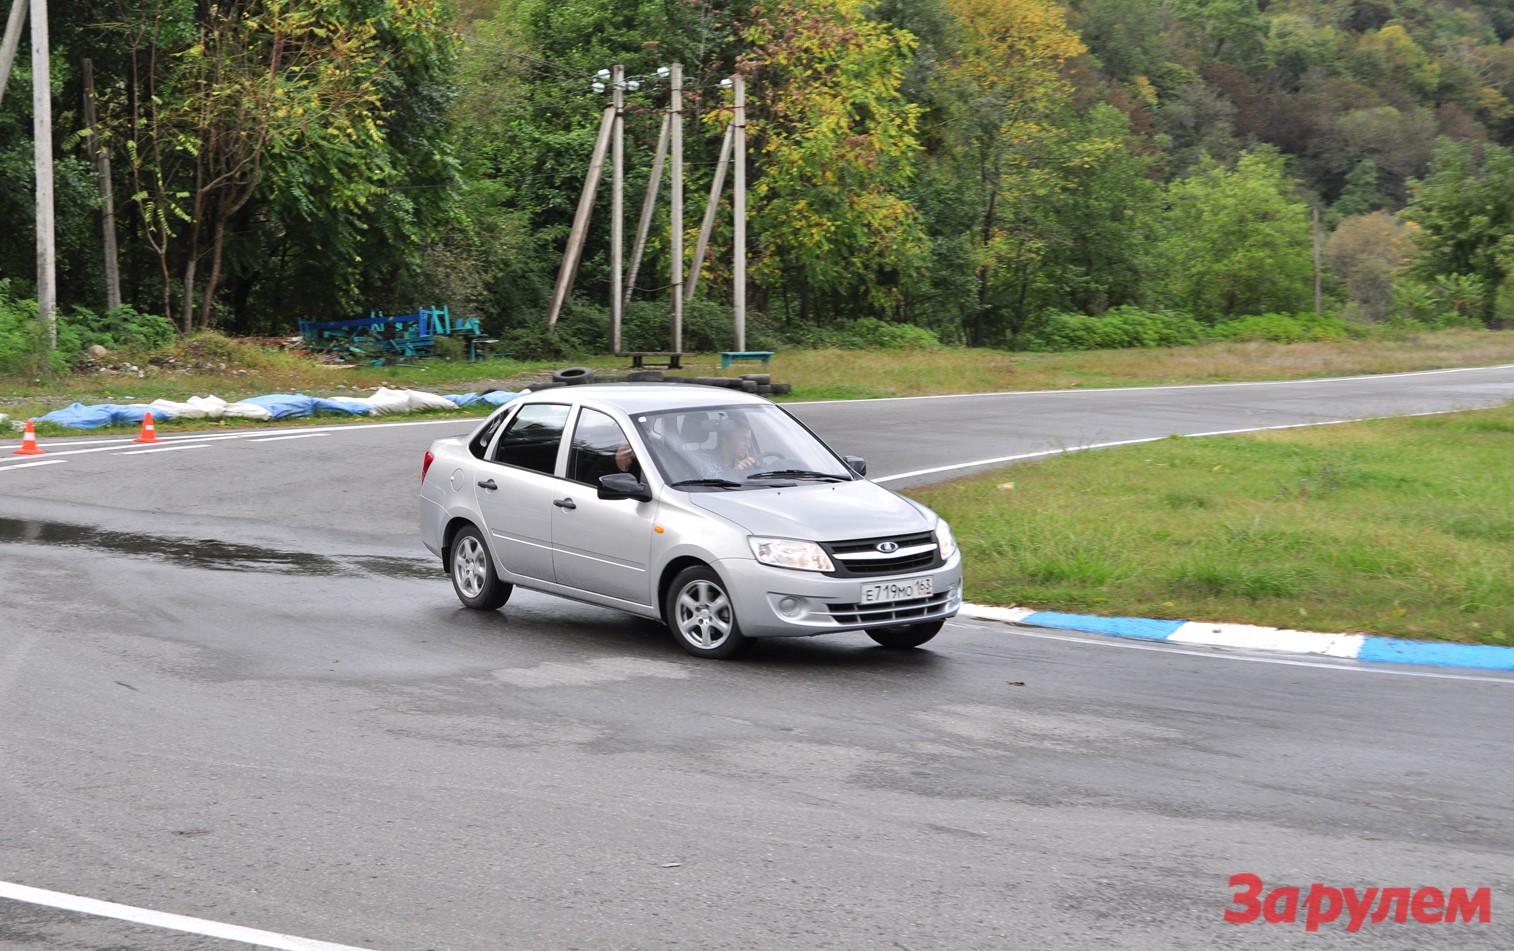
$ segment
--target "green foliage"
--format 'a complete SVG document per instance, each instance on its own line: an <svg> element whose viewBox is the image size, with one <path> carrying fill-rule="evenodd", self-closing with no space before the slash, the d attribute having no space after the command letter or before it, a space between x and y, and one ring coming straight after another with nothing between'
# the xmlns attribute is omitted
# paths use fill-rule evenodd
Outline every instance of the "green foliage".
<svg viewBox="0 0 1514 951"><path fill-rule="evenodd" d="M902 72L915 42L912 36L867 18L861 0L809 0L801 6L786 0L769 0L743 37L750 43L749 62L755 68L753 105L748 114L748 135L764 161L751 189L751 228L763 237L752 273L754 280L786 291L794 285L804 320L810 318L815 300L851 299L880 310L897 302L899 280L919 270L926 249L916 210L900 193L915 173L920 146L916 129L921 109L901 95ZM722 125L730 116L721 111L709 117Z"/></svg>
<svg viewBox="0 0 1514 951"><path fill-rule="evenodd" d="M1348 339L1352 332L1351 326L1341 319L1328 314L1298 313L1294 314L1268 313L1247 316L1219 322L1208 329L1207 338L1213 340L1255 340L1279 343L1295 343L1309 341L1336 341Z"/></svg>
<svg viewBox="0 0 1514 951"><path fill-rule="evenodd" d="M27 376L62 370L66 364L60 354L50 353L45 345L43 332L38 320L36 300L17 300L10 295L9 281L0 279L0 372L8 375Z"/></svg>
<svg viewBox="0 0 1514 951"><path fill-rule="evenodd" d="M939 337L928 329L915 325L891 323L873 318L861 318L856 320L836 322L826 325L788 328L781 334L781 347L792 349L889 350L935 350L943 347Z"/></svg>
<svg viewBox="0 0 1514 951"><path fill-rule="evenodd" d="M1491 143L1479 145L1442 140L1436 151L1430 176L1420 184L1405 215L1423 231L1413 268L1424 279L1446 278L1438 296L1449 306L1460 313L1474 312L1486 325L1495 323L1497 296L1514 270L1514 150Z"/></svg>
<svg viewBox="0 0 1514 951"><path fill-rule="evenodd" d="M1197 343L1206 338L1204 326L1188 314L1168 311L1150 312L1131 306L1122 306L1096 316L1066 313L1053 313L1023 341L1023 349L1050 352L1183 346Z"/></svg>
<svg viewBox="0 0 1514 951"><path fill-rule="evenodd" d="M1162 255L1167 269L1166 296L1172 305L1210 320L1239 315L1301 310L1312 296L1312 241L1309 209L1292 197L1281 156L1270 148L1243 155L1233 170L1215 166L1169 186Z"/></svg>

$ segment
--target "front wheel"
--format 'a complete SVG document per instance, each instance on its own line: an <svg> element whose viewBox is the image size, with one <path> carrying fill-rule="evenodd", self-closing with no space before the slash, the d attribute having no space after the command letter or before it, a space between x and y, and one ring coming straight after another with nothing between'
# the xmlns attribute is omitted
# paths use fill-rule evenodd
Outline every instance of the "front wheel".
<svg viewBox="0 0 1514 951"><path fill-rule="evenodd" d="M899 627L868 629L867 634L877 643L885 648L903 650L918 647L931 640L944 627L945 619L937 620Z"/></svg>
<svg viewBox="0 0 1514 951"><path fill-rule="evenodd" d="M729 596L719 576L707 566L700 565L685 569L676 576L666 595L665 617L675 639L684 650L697 657L724 659L735 657L750 646L751 640L741 633Z"/></svg>
<svg viewBox="0 0 1514 951"><path fill-rule="evenodd" d="M467 608L483 611L492 611L504 605L513 593L513 585L501 581L493 565L486 542L477 528L470 525L458 531L451 544L449 560L449 572L457 597Z"/></svg>

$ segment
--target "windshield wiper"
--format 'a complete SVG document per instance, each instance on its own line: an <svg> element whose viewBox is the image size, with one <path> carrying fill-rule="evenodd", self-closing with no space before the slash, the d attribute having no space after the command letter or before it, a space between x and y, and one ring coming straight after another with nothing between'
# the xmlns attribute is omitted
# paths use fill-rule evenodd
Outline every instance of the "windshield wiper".
<svg viewBox="0 0 1514 951"><path fill-rule="evenodd" d="M696 487L744 488L742 483L720 478L695 478L669 484L673 488Z"/></svg>
<svg viewBox="0 0 1514 951"><path fill-rule="evenodd" d="M749 474L746 478L750 480L775 478L782 479L816 479L828 481L848 481L847 477L835 474L803 469L780 469Z"/></svg>

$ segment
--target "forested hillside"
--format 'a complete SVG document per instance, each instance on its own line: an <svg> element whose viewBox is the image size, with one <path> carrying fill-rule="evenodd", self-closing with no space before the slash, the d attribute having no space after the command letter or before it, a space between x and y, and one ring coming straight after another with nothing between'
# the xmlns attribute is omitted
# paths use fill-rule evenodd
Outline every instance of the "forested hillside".
<svg viewBox="0 0 1514 951"><path fill-rule="evenodd" d="M1178 319L1213 327L1256 315L1313 312L1318 234L1324 311L1353 322L1514 323L1514 6L1502 0L617 0L260 0L75 0L52 3L51 34L60 309L74 326L129 326L136 316L106 315L97 164L86 151L84 61L93 67L97 138L110 157L123 296L134 312L238 334L289 333L298 317L335 318L445 304L527 351L606 348L610 230L607 174L575 288L555 340L546 338L546 310L609 92L592 87L599 70L620 64L637 83L627 94L627 234L633 233L669 93L658 68L681 62L685 79L685 256L691 255L732 101L725 77L744 76L748 95L749 332L758 344L825 342L857 321L888 340L923 329L945 341L990 346L1057 346L1079 315L1113 315L1159 343ZM24 34L0 114L0 314L21 315L35 278L30 59ZM666 348L670 238L666 180L627 322L627 349ZM686 348L730 346L731 216L724 207L686 324Z"/></svg>

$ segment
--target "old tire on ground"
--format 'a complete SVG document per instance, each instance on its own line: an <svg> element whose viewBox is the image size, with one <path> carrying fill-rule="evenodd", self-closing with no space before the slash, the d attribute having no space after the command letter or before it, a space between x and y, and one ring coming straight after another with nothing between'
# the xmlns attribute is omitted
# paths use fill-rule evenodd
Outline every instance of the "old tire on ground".
<svg viewBox="0 0 1514 951"><path fill-rule="evenodd" d="M901 627L868 629L867 634L882 647L900 650L915 648L931 640L944 626L944 618Z"/></svg>
<svg viewBox="0 0 1514 951"><path fill-rule="evenodd" d="M486 543L480 531L471 524L460 530L453 539L448 554L448 569L457 597L467 608L483 611L492 611L504 605L513 593L513 585L501 581L495 569Z"/></svg>
<svg viewBox="0 0 1514 951"><path fill-rule="evenodd" d="M741 633L725 584L712 569L704 565L697 565L685 569L677 575L667 591L664 612L667 624L679 646L692 655L705 658L724 659L735 657L750 647L751 640Z"/></svg>
<svg viewBox="0 0 1514 951"><path fill-rule="evenodd" d="M770 373L753 373L751 374L742 374L741 379L760 384L769 384L772 382Z"/></svg>
<svg viewBox="0 0 1514 951"><path fill-rule="evenodd" d="M634 370L626 374L626 380L629 382L662 382L664 378L663 372L658 370Z"/></svg>
<svg viewBox="0 0 1514 951"><path fill-rule="evenodd" d="M584 367L566 367L552 372L552 381L572 385L592 382L594 378L594 372L592 368Z"/></svg>
<svg viewBox="0 0 1514 951"><path fill-rule="evenodd" d="M770 386L772 395L785 395L791 393L792 389L792 385L788 383L774 383Z"/></svg>

